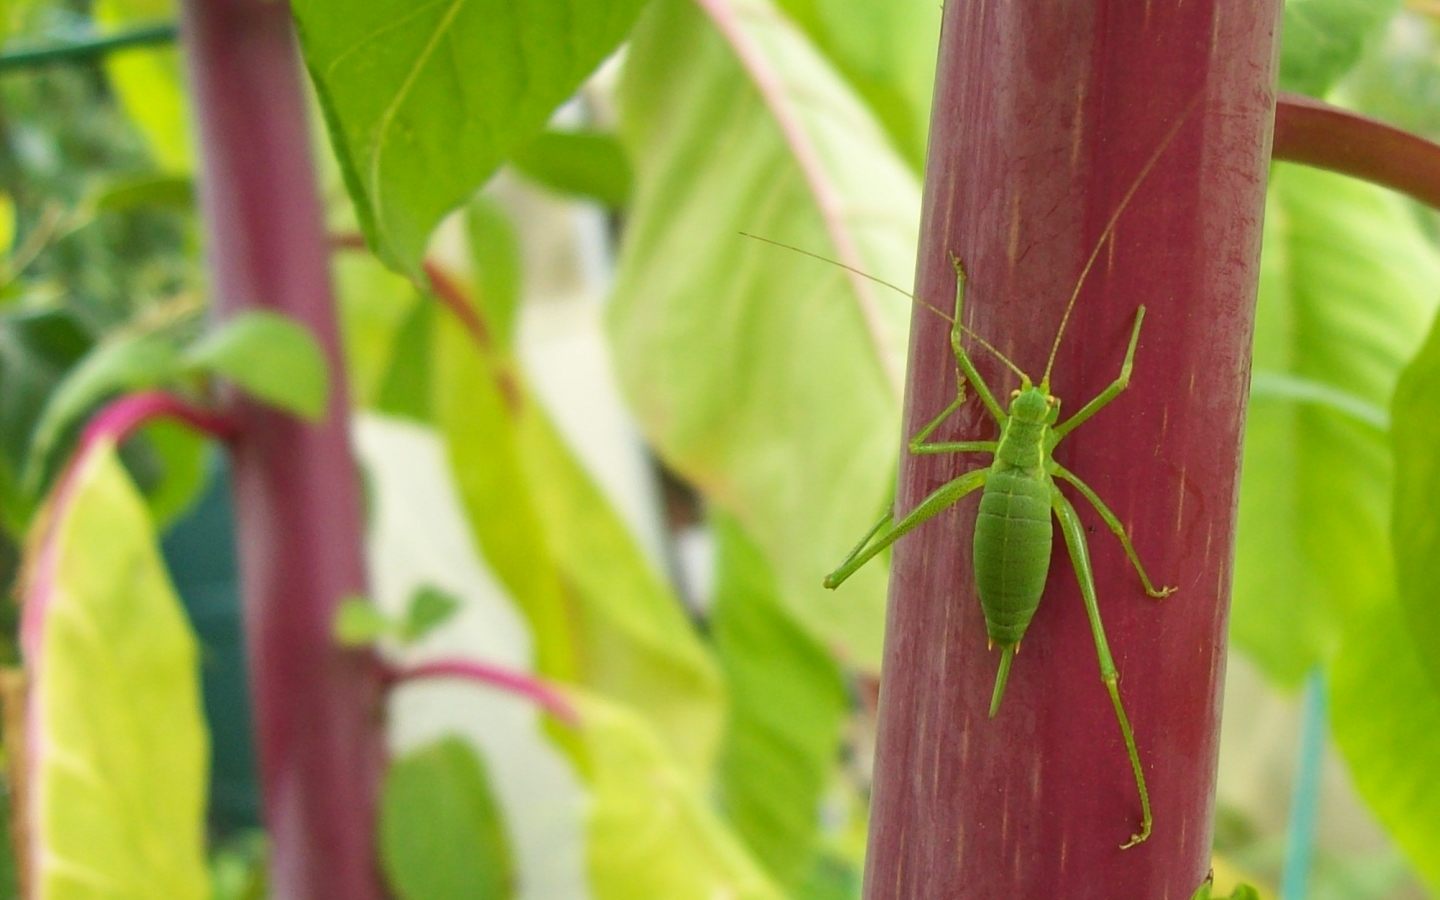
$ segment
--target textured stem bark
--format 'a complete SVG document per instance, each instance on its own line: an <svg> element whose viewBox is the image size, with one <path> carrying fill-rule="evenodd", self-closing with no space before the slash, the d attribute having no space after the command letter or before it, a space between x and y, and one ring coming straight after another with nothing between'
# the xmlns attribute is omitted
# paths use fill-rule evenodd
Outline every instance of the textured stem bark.
<svg viewBox="0 0 1440 900"><path fill-rule="evenodd" d="M1180 590L1166 600L1149 599L1115 539L1082 497L1067 489L1087 528L1102 612L1154 803L1154 834L1144 845L1118 849L1139 824L1140 806L1069 558L1057 536L1046 594L1015 663L1000 714L986 718L999 653L989 653L970 560L977 494L899 542L894 556L866 885L868 900L1188 899L1208 868L1238 478L1265 186L1274 111L1279 2L1021 0L946 4L929 152L917 294L942 310L953 302L952 251L968 265L966 324L1038 380L1080 271L1130 189L1140 182L1084 285L1055 364L1051 390L1072 413L1116 378L1138 305L1148 306L1130 389L1060 444L1055 458L1090 484L1125 523L1151 576ZM907 438L955 397L955 370L946 321L919 308L914 318L906 409ZM990 458L904 455L896 506L903 512L940 484ZM994 437L994 425L974 397L934 439ZM972 355L1003 403L1018 379L972 341Z"/></svg>
<svg viewBox="0 0 1440 900"><path fill-rule="evenodd" d="M332 637L333 612L344 595L365 589L359 484L348 441L346 396L329 273L329 252L312 170L305 103L287 3L264 0L185 0L182 12L182 34L198 123L202 161L201 199L207 231L214 313L221 319L253 306L279 310L305 323L325 347L334 386L325 423L315 427L236 396L234 474L245 623L255 708L265 819L271 835L271 895L282 900L378 900L385 896L373 849L375 794L384 762L379 669L367 654L339 649Z"/></svg>

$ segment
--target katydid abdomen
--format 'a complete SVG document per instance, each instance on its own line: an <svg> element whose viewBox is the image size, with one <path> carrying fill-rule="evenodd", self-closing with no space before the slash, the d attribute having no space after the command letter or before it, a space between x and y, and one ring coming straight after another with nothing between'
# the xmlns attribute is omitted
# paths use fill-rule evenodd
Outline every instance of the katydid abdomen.
<svg viewBox="0 0 1440 900"><path fill-rule="evenodd" d="M1020 642L1036 610L1047 580L1053 537L1049 478L1042 473L1000 468L1004 462L997 461L985 484L974 531L974 567L978 591L990 641L1004 649Z"/></svg>
<svg viewBox="0 0 1440 900"><path fill-rule="evenodd" d="M991 644L1002 650L989 713L992 717L998 712L1013 657L1037 609L1047 580L1053 540L1052 509L1054 485L1045 467L1051 426L1058 413L1058 402L1033 389L1018 391L985 480L974 532L973 560L978 592Z"/></svg>

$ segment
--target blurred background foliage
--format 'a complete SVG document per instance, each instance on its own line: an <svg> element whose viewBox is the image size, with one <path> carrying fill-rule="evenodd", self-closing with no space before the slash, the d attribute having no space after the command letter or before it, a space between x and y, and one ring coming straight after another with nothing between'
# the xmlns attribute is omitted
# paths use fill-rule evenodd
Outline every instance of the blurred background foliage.
<svg viewBox="0 0 1440 900"><path fill-rule="evenodd" d="M857 897L885 585L878 565L835 595L818 583L889 498L899 440L894 360L903 357L909 301L859 288L833 268L738 237L743 230L849 261L901 286L910 283L939 11L929 0L602 3L583 51L555 64L548 94L524 95L528 118L481 148L453 124L484 113L433 84L400 117L443 149L398 158L366 131L370 95L385 97L395 73L337 71L363 27L404 15L404 4L296 1L303 46L333 132L316 123L316 150L333 234L360 454L371 486L375 602L397 613L427 573L384 523L403 520L453 551L452 572L475 563L488 574L451 587L465 612L421 648L500 659L596 696L580 738L549 737L601 803L602 816L583 828L526 794L514 747L475 725L478 713L450 697L450 718L397 711L406 780L392 786L401 823L443 776L472 784L474 837L533 889L542 877L531 844L585 831L577 891L625 897L621 843L654 802L685 810L685 826L649 847L654 896L740 882L752 896ZM1404 575L1433 548L1399 523L1435 500L1414 482L1432 426L1416 383L1440 351L1427 335L1440 294L1440 217L1410 201L1339 177L1276 165L1269 201L1243 489L1216 840L1218 881L1254 880L1268 897L1406 900L1440 890L1440 683L1423 639L1440 620L1434 589ZM23 534L89 409L132 383L96 355L139 334L187 341L203 328L205 282L178 59L164 39L175 13L167 0L0 2L0 246L0 575L11 588ZM218 896L261 896L263 861L248 744L233 567L227 548L223 464L202 442L156 425L125 445L123 459L169 536L170 562L206 648L206 700L213 733L212 823ZM1440 139L1440 8L1370 0L1289 0L1281 83ZM89 359L100 371L83 407L55 413L53 400ZM471 59L506 35L474 25L446 37ZM425 848L386 841L392 872L425 872ZM675 790L660 797L621 789L657 770ZM4 605L0 652L14 660L14 608ZM401 227L368 211L398 203L418 213ZM629 43L572 97L574 85L625 36ZM476 761L428 736L467 733ZM503 67L483 73L497 92L523 89ZM395 44L432 37L420 15ZM436 171L473 149L476 169ZM818 167L794 145L796 132L820 150ZM136 39L102 54L84 48L119 36ZM384 179L356 179L357 164L373 161ZM847 201L839 213L818 201L822 188ZM362 250L364 236L398 272Z"/></svg>

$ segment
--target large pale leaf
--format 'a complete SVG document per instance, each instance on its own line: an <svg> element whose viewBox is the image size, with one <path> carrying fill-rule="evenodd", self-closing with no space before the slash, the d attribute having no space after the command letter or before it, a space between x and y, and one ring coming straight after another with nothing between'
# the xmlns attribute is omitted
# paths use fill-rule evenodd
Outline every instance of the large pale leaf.
<svg viewBox="0 0 1440 900"><path fill-rule="evenodd" d="M32 682L28 725L33 808L31 816L37 897L46 900L148 897L182 900L208 898L209 886L204 860L205 794L208 742L202 718L198 646L163 567L147 511L109 443L90 450L73 475L70 492L57 511L49 557L42 559L26 603L25 659Z"/></svg>
<svg viewBox="0 0 1440 900"><path fill-rule="evenodd" d="M1435 778L1435 760L1440 758L1440 689L1427 673L1423 657L1434 653L1435 645L1418 646L1399 606L1394 601L1376 605L1352 620L1332 670L1332 724L1336 740L1347 761L1354 784L1432 892L1440 890L1440 845L1434 838L1440 831L1440 781Z"/></svg>
<svg viewBox="0 0 1440 900"><path fill-rule="evenodd" d="M1440 260L1401 200L1379 189L1324 173L1283 165L1276 168L1269 197L1256 332L1253 389L1246 430L1232 626L1233 638L1277 680L1294 685L1311 666L1335 654L1349 617L1389 597L1393 589L1388 529L1392 469L1383 416L1402 365L1416 350L1440 295Z"/></svg>
<svg viewBox="0 0 1440 900"><path fill-rule="evenodd" d="M509 842L482 760L464 740L450 736L408 753L393 762L386 773L380 803L380 854L389 882L401 900L500 900L514 896L513 871Z"/></svg>
<svg viewBox="0 0 1440 900"><path fill-rule="evenodd" d="M719 799L728 820L778 883L792 891L815 867L821 798L836 768L849 701L839 669L826 652L785 613L778 603L773 578L760 554L727 516L712 518L717 544L717 573L712 628L730 694L730 711L719 767Z"/></svg>
<svg viewBox="0 0 1440 900"><path fill-rule="evenodd" d="M627 528L564 444L509 362L479 349L474 339L448 314L436 318L435 419L445 436L465 508L487 560L529 618L536 643L538 670L549 677L579 681L644 713L666 739L670 749L696 776L709 770L719 738L721 686L717 667L697 638L676 595L655 572Z"/></svg>
<svg viewBox="0 0 1440 900"><path fill-rule="evenodd" d="M779 0L778 4L790 15L848 82L862 96L904 158L917 172L923 167L936 62L942 6L929 0Z"/></svg>
<svg viewBox="0 0 1440 900"><path fill-rule="evenodd" d="M1401 6L1400 0L1287 0L1284 10L1280 81L1282 89L1321 96L1360 59L1368 39L1372 38Z"/></svg>
<svg viewBox="0 0 1440 900"><path fill-rule="evenodd" d="M709 20L690 2L658 0L638 25L622 87L622 131L640 176L609 323L622 385L644 429L668 462L740 521L776 574L785 606L813 635L857 664L879 667L885 574L879 563L865 568L838 593L825 592L820 583L891 499L899 437L899 389L910 300L813 259L747 239L742 230L817 251L899 284L910 283L919 215L919 185L860 102L799 33L762 0L705 2Z"/></svg>
<svg viewBox="0 0 1440 900"><path fill-rule="evenodd" d="M331 138L371 246L392 266L416 273L429 235L443 215L466 200L518 146L540 131L553 111L624 38L645 0L374 0L360 4L347 0L297 0L293 5L306 61L330 126Z"/></svg>
<svg viewBox="0 0 1440 900"><path fill-rule="evenodd" d="M569 695L580 713L579 750L592 792L588 854L593 895L598 900L632 900L636 898L729 898L733 900L779 900L782 896L736 838L713 813L697 783L669 755L644 720L620 706L577 691Z"/></svg>

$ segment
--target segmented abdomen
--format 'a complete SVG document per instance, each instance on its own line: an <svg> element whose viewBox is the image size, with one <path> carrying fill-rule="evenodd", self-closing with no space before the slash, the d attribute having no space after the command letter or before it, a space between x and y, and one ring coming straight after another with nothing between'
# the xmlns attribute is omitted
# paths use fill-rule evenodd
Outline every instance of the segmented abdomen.
<svg viewBox="0 0 1440 900"><path fill-rule="evenodd" d="M1033 475L1019 469L998 467L991 470L982 495L974 535L974 569L989 636L994 643L1003 647L1020 642L1034 614L1047 579L1053 536L1050 514L1050 481L1043 475Z"/></svg>

